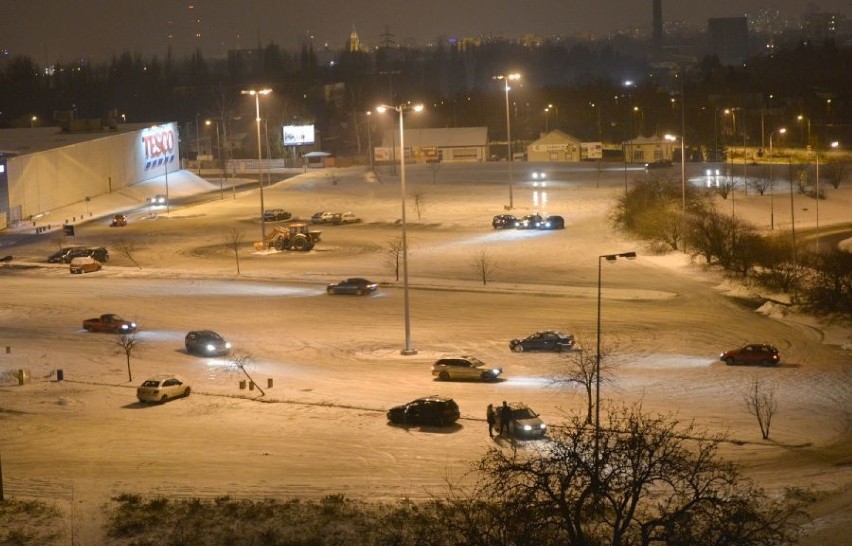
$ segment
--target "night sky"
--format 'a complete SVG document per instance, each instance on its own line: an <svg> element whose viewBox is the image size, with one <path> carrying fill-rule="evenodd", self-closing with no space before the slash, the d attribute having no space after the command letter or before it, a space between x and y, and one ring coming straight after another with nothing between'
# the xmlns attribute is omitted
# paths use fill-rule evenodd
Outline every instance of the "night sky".
<svg viewBox="0 0 852 546"><path fill-rule="evenodd" d="M248 48L273 42L289 50L298 48L305 36L313 36L314 47L342 48L354 26L365 45L375 45L386 28L401 44L411 40L419 46L440 37L461 37L494 34L514 38L526 33L552 35L591 32L601 33L631 27L651 28L651 0L304 0L299 2L287 0L0 0L0 49L31 56L37 63L69 62L81 57L102 61L124 51L163 56L171 42L173 53L181 57L199 47L207 57L221 56L229 49ZM840 12L852 18L851 0L820 0L812 2L800 0L663 0L663 19L681 21L704 29L708 17L740 17L748 10L771 5L795 21L807 10Z"/></svg>

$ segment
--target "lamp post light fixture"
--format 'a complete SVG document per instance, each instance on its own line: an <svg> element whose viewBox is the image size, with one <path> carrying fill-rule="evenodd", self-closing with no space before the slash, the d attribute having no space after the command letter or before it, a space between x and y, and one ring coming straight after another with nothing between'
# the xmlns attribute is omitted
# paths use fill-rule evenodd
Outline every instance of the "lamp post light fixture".
<svg viewBox="0 0 852 546"><path fill-rule="evenodd" d="M265 227L264 212L265 208L264 203L263 177L262 162L261 131L261 120L259 106L259 99L261 95L266 95L271 93L273 89L266 88L260 89L241 90L241 94L254 96L256 105L257 144L258 152L259 185L260 189L260 207L261 229L261 241L265 241Z"/></svg>
<svg viewBox="0 0 852 546"><path fill-rule="evenodd" d="M802 126L801 131L802 135L803 147L807 147L811 141L811 124L810 120L807 116L801 115L797 115L797 122L803 122L803 121L807 123L807 139L805 139L805 134L804 125Z"/></svg>
<svg viewBox="0 0 852 546"><path fill-rule="evenodd" d="M594 476L597 481L598 477L600 424L600 396L601 374L600 370L601 358L601 303L602 269L601 265L603 261L612 262L616 261L620 258L631 260L637 258L636 251L630 251L616 254L599 255L597 287L597 324L596 347L595 374L595 420L594 424L595 430L594 460L595 470Z"/></svg>
<svg viewBox="0 0 852 546"><path fill-rule="evenodd" d="M510 88L509 83L510 80L519 80L522 76L516 72L509 74L493 76L493 79L499 80L503 80L505 93L506 120L507 134L507 143L509 174L509 202L507 210L513 209L513 155L511 139L510 111L509 104L509 92Z"/></svg>
<svg viewBox="0 0 852 546"><path fill-rule="evenodd" d="M769 190L770 194L771 216L770 229L774 231L774 183L772 174L773 156L773 137L776 132L782 135L786 133L786 128L783 127L771 132L769 138Z"/></svg>
<svg viewBox="0 0 852 546"><path fill-rule="evenodd" d="M205 126L208 127L211 125L215 125L217 141L216 147L217 151L217 160L219 164L221 172L220 183L220 199L224 200L224 191L223 186L225 175L224 168L224 164L222 160L222 151L220 138L219 125L217 121L209 120L205 120Z"/></svg>
<svg viewBox="0 0 852 546"><path fill-rule="evenodd" d="M402 241L403 288L404 302L404 313L405 345L399 354L406 355L417 355L417 350L413 348L411 336L408 272L408 262L406 220L406 184L404 132L404 112L409 111L421 112L424 108L422 104L413 105L406 103L395 106L380 105L376 109L380 114L392 109L399 113L400 153L400 184L401 206Z"/></svg>

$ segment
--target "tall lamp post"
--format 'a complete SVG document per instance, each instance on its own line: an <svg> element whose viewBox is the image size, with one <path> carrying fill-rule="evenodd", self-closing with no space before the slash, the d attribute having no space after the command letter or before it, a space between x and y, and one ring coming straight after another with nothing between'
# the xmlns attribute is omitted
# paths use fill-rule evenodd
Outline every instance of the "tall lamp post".
<svg viewBox="0 0 852 546"><path fill-rule="evenodd" d="M509 202L507 210L513 209L513 156L511 138L510 118L509 95L510 86L509 85L509 80L517 80L521 78L521 74L516 73L494 76L493 79L499 80L503 80L505 93L506 120L507 134L507 143L509 174Z"/></svg>
<svg viewBox="0 0 852 546"><path fill-rule="evenodd" d="M376 109L379 113L383 113L391 109L399 113L400 151L400 181L401 203L402 245L404 311L405 345L399 354L406 355L412 355L417 354L417 350L413 348L411 336L408 273L406 217L406 192L404 130L404 112L409 111L421 112L424 108L422 104L412 105L407 103L394 106L381 105Z"/></svg>
<svg viewBox="0 0 852 546"><path fill-rule="evenodd" d="M241 94L254 96L256 104L257 145L258 149L258 162L259 174L261 231L262 236L261 241L265 241L265 227L264 212L265 208L264 203L262 158L261 135L261 120L259 106L259 100L260 96L269 94L273 91L267 87L263 89L259 89L242 90Z"/></svg>
<svg viewBox="0 0 852 546"><path fill-rule="evenodd" d="M595 442L594 449L595 479L598 479L600 422L600 396L601 374L600 370L601 358L601 287L602 269L601 265L605 259L608 262L613 262L621 258L629 259L630 260L635 259L637 255L635 251L615 254L601 255L599 257L597 287L597 329L595 371Z"/></svg>
<svg viewBox="0 0 852 546"><path fill-rule="evenodd" d="M223 186L225 173L224 172L224 164L222 161L222 151L220 139L220 135L218 122L210 120L206 120L204 125L208 127L212 124L215 124L217 143L216 147L217 149L217 159L219 163L221 172L220 183L220 199L224 200L224 191Z"/></svg>
<svg viewBox="0 0 852 546"><path fill-rule="evenodd" d="M782 135L786 133L786 128L780 128L771 132L769 138L769 176L771 215L771 224L770 229L774 231L774 183L772 174L773 156L773 137L776 132Z"/></svg>

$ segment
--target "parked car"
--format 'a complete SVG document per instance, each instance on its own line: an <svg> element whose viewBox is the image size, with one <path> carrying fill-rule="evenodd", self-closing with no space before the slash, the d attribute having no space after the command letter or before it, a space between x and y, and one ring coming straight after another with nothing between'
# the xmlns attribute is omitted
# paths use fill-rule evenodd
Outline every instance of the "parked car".
<svg viewBox="0 0 852 546"><path fill-rule="evenodd" d="M287 220L292 218L292 214L289 212L279 208L274 209L268 209L263 212L263 221L280 221Z"/></svg>
<svg viewBox="0 0 852 546"><path fill-rule="evenodd" d="M147 198L147 203L151 206L167 206L167 199L165 195L161 194L157 194L157 195Z"/></svg>
<svg viewBox="0 0 852 546"><path fill-rule="evenodd" d="M164 403L171 399L182 397L187 397L191 394L191 389L190 385L177 376L169 374L161 374L149 378L142 383L137 389L137 397L139 401L143 403L150 402Z"/></svg>
<svg viewBox="0 0 852 546"><path fill-rule="evenodd" d="M511 350L515 352L538 351L560 352L569 350L574 346L575 342L574 336L555 330L538 331L522 339L514 339L510 341L509 346Z"/></svg>
<svg viewBox="0 0 852 546"><path fill-rule="evenodd" d="M122 214L115 214L112 219L110 225L112 227L123 227L127 226L127 219L126 215Z"/></svg>
<svg viewBox="0 0 852 546"><path fill-rule="evenodd" d="M69 263L75 257L84 256L85 247L66 247L50 255L47 259L47 263ZM74 254L73 255L69 257L70 254Z"/></svg>
<svg viewBox="0 0 852 546"><path fill-rule="evenodd" d="M544 229L548 230L559 229L564 229L565 225L563 216L553 215L552 216L548 216L538 225L538 229Z"/></svg>
<svg viewBox="0 0 852 546"><path fill-rule="evenodd" d="M766 343L749 344L737 349L731 350L721 353L720 360L724 362L728 365L741 364L755 364L763 366L777 365L780 361L780 355L777 348L770 344Z"/></svg>
<svg viewBox="0 0 852 546"><path fill-rule="evenodd" d="M341 213L334 213L332 218L331 223L338 225L342 224L359 223L363 221L351 212L343 212Z"/></svg>
<svg viewBox="0 0 852 546"><path fill-rule="evenodd" d="M198 331L192 331L188 332L185 338L185 345L187 353L205 356L219 356L229 354L231 347L231 343L226 341L222 336L215 332L210 330L200 330Z"/></svg>
<svg viewBox="0 0 852 546"><path fill-rule="evenodd" d="M72 259L69 268L71 274L80 274L102 270L102 264L98 261L91 257L86 256L84 257L76 257Z"/></svg>
<svg viewBox="0 0 852 546"><path fill-rule="evenodd" d="M109 253L107 249L103 247L95 247L91 248L87 248L85 255L93 258L98 261L102 263L109 261Z"/></svg>
<svg viewBox="0 0 852 546"><path fill-rule="evenodd" d="M502 373L502 368L490 367L474 356L466 355L451 357L445 357L438 360L432 365L432 375L442 381L460 379L469 379L487 381L495 381Z"/></svg>
<svg viewBox="0 0 852 546"><path fill-rule="evenodd" d="M532 214L530 215L526 215L517 221L516 226L517 229L537 229L543 220L540 214Z"/></svg>
<svg viewBox="0 0 852 546"><path fill-rule="evenodd" d="M456 422L460 416L459 406L453 399L434 395L416 399L408 403L391 408L387 413L387 419L392 423L406 425L430 425L439 426L450 425Z"/></svg>
<svg viewBox="0 0 852 546"><path fill-rule="evenodd" d="M332 283L327 286L327 294L332 295L342 294L351 295L367 295L377 290L377 284L367 279L361 278L349 278L336 283Z"/></svg>
<svg viewBox="0 0 852 546"><path fill-rule="evenodd" d="M492 227L495 229L508 229L515 228L517 223L517 219L514 215L508 214L502 214L492 217Z"/></svg>
<svg viewBox="0 0 852 546"><path fill-rule="evenodd" d="M316 224L321 224L330 223L333 221L335 213L329 212L318 212L313 214L311 218L311 223Z"/></svg>
<svg viewBox="0 0 852 546"><path fill-rule="evenodd" d="M136 331L136 323L122 319L118 314L103 314L98 317L87 319L83 321L83 327L86 331L93 332L100 332L124 334L131 333Z"/></svg>
<svg viewBox="0 0 852 546"><path fill-rule="evenodd" d="M673 161L666 159L659 159L652 162L646 163L645 166L646 169L651 169L668 168L673 166Z"/></svg>
<svg viewBox="0 0 852 546"><path fill-rule="evenodd" d="M547 426L533 410L524 404L514 403L508 404L510 408L511 418L508 425L508 434L513 437L518 438L539 438L544 436L547 430ZM501 429L501 423L502 415L499 405L494 405L495 409L495 425L498 431Z"/></svg>

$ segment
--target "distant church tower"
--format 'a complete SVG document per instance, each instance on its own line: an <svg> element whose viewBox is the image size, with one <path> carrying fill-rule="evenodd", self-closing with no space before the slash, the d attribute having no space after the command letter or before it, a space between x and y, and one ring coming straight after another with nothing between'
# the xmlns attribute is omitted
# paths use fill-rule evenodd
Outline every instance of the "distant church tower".
<svg viewBox="0 0 852 546"><path fill-rule="evenodd" d="M662 0L653 0L653 15L652 13L653 21L653 28L652 35L654 47L659 50L662 46L663 36Z"/></svg>
<svg viewBox="0 0 852 546"><path fill-rule="evenodd" d="M349 41L349 45L348 50L351 52L357 52L361 50L360 40L355 28L354 23L350 34Z"/></svg>

